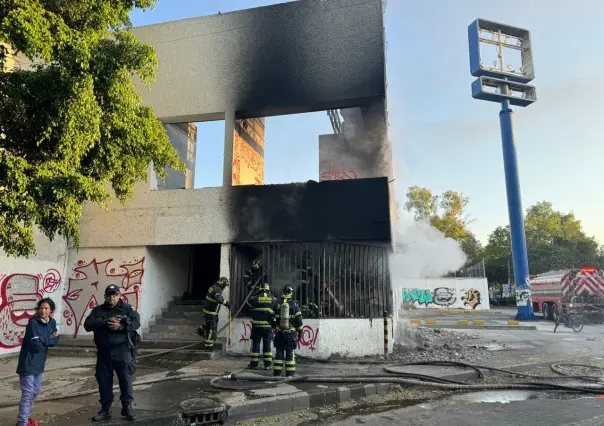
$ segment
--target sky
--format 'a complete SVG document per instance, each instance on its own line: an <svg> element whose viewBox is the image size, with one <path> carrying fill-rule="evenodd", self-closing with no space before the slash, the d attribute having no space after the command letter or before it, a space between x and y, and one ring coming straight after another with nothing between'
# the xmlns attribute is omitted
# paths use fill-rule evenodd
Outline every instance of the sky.
<svg viewBox="0 0 604 426"><path fill-rule="evenodd" d="M587 233L604 244L604 87L599 81L604 71L604 38L598 29L604 16L604 3L600 0L507 0L503 2L432 0L388 0L386 4L385 25L386 29L389 133L393 146L398 201L402 203L407 186L425 186L437 194L450 189L461 192L471 200L467 210L473 220L470 227L483 243L494 228L508 224L507 204L497 104L472 99L470 85L475 78L470 75L468 53L467 26L478 17L530 30L534 55L537 102L526 108L514 107L516 139L524 209L540 201L551 201L556 210L575 213ZM318 135L332 132L326 112L269 118L266 123L265 183L318 180ZM274 4L284 1L250 0L160 0L154 11L133 11L132 22L137 26ZM196 168L195 187L222 185L223 122L198 123L198 154Z"/></svg>

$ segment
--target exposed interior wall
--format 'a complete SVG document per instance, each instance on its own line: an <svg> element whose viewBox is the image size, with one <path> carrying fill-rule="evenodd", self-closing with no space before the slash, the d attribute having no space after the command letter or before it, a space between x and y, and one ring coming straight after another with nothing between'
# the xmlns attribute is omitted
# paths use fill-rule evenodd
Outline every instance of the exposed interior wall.
<svg viewBox="0 0 604 426"><path fill-rule="evenodd" d="M35 241L37 253L29 258L21 258L7 257L0 252L0 356L19 351L28 321L35 315L35 304L44 297L51 297L57 306L54 315L61 333L64 328L63 305L62 297L66 292L65 281L67 258L67 245L63 239L58 238L51 242L41 232L35 231Z"/></svg>
<svg viewBox="0 0 604 426"><path fill-rule="evenodd" d="M232 185L264 185L264 172L265 122L265 118L250 118L252 119L236 120L233 143L232 176Z"/></svg>
<svg viewBox="0 0 604 426"><path fill-rule="evenodd" d="M166 169L168 175L165 180L157 183L157 189L192 189L194 185L197 133L197 129L194 123L181 123L177 124L169 124L163 125L172 144L175 148L181 161L185 164L186 168L185 174L170 168Z"/></svg>
<svg viewBox="0 0 604 426"><path fill-rule="evenodd" d="M306 319L304 323L304 328L296 353L306 357L321 359L326 359L333 355L338 354L349 357L357 357L384 354L384 331L383 320L355 319ZM231 335L232 346L226 349L228 353L249 355L251 348L251 323L249 318L238 318L233 324ZM389 329L389 351L392 351L393 331Z"/></svg>
<svg viewBox="0 0 604 426"><path fill-rule="evenodd" d="M469 310L486 310L490 309L487 278L433 278L431 279L402 279L392 284L396 290L395 299L395 313L406 304L421 308L459 308Z"/></svg>
<svg viewBox="0 0 604 426"><path fill-rule="evenodd" d="M145 262L145 281L142 289L139 312L141 319L141 333L144 338L144 332L152 321L161 313L161 309L167 307L168 303L177 297L181 297L188 287L189 257L189 246L157 246L147 248L147 254Z"/></svg>
<svg viewBox="0 0 604 426"><path fill-rule="evenodd" d="M62 335L77 338L91 338L91 334L84 331L83 324L84 320L94 306L104 301L104 289L111 284L120 286L122 298L140 312L141 308L142 294L147 277L146 271L147 263L147 251L145 247L125 247L113 248L89 248L77 250L70 248L66 278L66 288L63 296L64 306L60 313L64 322L61 331Z"/></svg>

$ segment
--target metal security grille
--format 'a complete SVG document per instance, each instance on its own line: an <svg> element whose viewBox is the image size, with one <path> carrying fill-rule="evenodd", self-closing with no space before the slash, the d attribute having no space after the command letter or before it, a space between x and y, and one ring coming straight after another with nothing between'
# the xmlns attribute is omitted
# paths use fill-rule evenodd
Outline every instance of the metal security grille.
<svg viewBox="0 0 604 426"><path fill-rule="evenodd" d="M265 272L264 279L271 287L273 294L277 295L285 285L291 285L294 289L294 296L300 305L305 318L381 318L385 313L392 314L392 297L389 268L389 249L385 247L338 243L268 243L249 245L233 245L231 253L231 279L232 283L230 298L235 310L240 307L247 294L243 279L245 271L250 268L252 260L256 258L261 260Z"/></svg>

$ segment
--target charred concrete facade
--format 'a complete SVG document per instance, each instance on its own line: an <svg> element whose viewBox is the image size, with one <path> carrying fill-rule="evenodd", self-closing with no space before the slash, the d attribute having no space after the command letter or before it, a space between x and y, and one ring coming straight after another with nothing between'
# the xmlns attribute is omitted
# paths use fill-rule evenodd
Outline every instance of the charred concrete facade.
<svg viewBox="0 0 604 426"><path fill-rule="evenodd" d="M306 339L304 355L325 357L336 351L359 355L383 352L383 327L374 327L375 312L392 314L392 297L382 295L369 317L345 305L358 304L389 287L386 251L391 247L390 181L391 177L390 147L387 142L384 30L382 0L302 0L283 4L135 28L132 32L140 41L153 44L160 64L156 82L150 90L140 85L139 92L169 130L191 142L190 125L169 127L181 123L215 120L225 120L223 187L167 190L159 187L150 166L151 181L137 184L134 198L125 205L112 201L107 212L92 204L83 206L80 250L69 249L63 270L53 264L49 280L61 283L51 290L61 292L59 309L63 336L88 337L80 325L90 305L100 302L105 284L119 284L126 299L140 311L144 337L153 335L154 322L174 297L203 298L208 285L224 275L233 279L231 290L238 293L242 284L233 271L240 271L261 252L280 283L295 279L295 269L301 267L300 254L311 248L315 270L312 287L300 296L319 309L306 323L314 337ZM346 181L266 185L256 166L236 179L236 137L240 137L263 160L263 122L258 118L294 113L358 107L357 124L362 123L359 139L349 139L342 147L365 157L368 173ZM189 175L176 177L172 187L190 188ZM237 335L232 351L243 353L249 349ZM27 274L38 273L38 287L45 283L44 271L28 267ZM326 317L321 310L325 302L339 317ZM381 285L360 287L360 282L370 276ZM328 336L341 336L336 345L330 346ZM12 276L19 271L0 271L0 275ZM355 294L347 303L342 295ZM243 334L248 329L243 318ZM362 141L372 141L365 148Z"/></svg>

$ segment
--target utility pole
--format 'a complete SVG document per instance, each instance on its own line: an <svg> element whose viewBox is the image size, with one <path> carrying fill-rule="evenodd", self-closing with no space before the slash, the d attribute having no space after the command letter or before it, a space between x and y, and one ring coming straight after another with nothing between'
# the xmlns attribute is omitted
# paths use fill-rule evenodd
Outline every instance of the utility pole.
<svg viewBox="0 0 604 426"><path fill-rule="evenodd" d="M534 70L529 31L477 18L468 28L471 74L479 78L472 83L472 97L477 99L500 103L502 108L499 114L508 208L511 236L517 306L518 310L516 319L522 321L536 321L532 306L527 252L516 148L511 105L525 107L536 101L536 87L526 84L534 79ZM496 46L498 54L493 66L484 65L480 47L486 45ZM505 64L504 50L520 52L521 62L519 70L515 70L512 64Z"/></svg>

